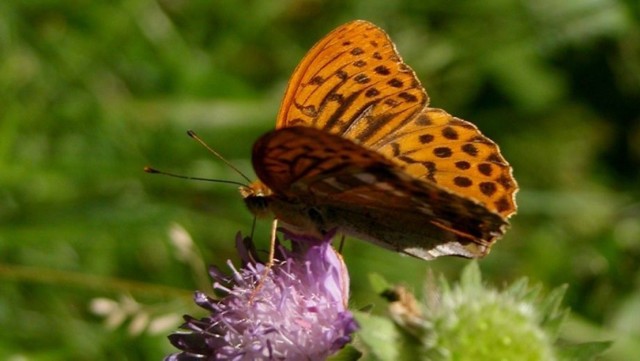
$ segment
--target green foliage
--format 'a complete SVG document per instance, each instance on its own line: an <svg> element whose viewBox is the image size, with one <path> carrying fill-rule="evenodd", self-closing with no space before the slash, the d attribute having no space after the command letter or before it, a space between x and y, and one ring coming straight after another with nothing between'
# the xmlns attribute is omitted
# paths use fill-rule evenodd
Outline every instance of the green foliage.
<svg viewBox="0 0 640 361"><path fill-rule="evenodd" d="M353 361L361 359L362 353L351 345L347 345L337 353L333 355L328 358L329 361Z"/></svg>
<svg viewBox="0 0 640 361"><path fill-rule="evenodd" d="M525 277L517 281L503 291L497 291L482 284L479 266L473 261L462 272L460 281L452 286L441 276L439 286L427 284L425 299L415 310L412 305L413 297L401 288L396 288L396 297L390 301L389 312L395 323L383 317L359 313L358 319L361 324L360 340L367 352L367 358L374 360L512 360L529 360L533 361L568 360L582 361L591 360L600 355L610 346L611 342L593 342L570 345L557 342L557 332L568 311L560 306L567 287L559 287L545 297L541 296L540 287L530 287ZM409 324L407 315L412 312L415 320ZM416 325L420 328L420 332L416 332Z"/></svg>
<svg viewBox="0 0 640 361"><path fill-rule="evenodd" d="M337 25L361 17L387 29L407 63L413 67L429 92L432 104L473 122L500 145L520 185L519 210L507 235L482 262L485 279L496 285L525 275L550 289L568 283L565 301L574 313L558 331L559 318L547 321L547 327L570 341L615 340L603 360L626 360L639 353L640 245L640 125L640 26L638 5L631 1L606 0L532 1L313 0L293 1L254 0L240 6L237 1L90 1L0 0L0 325L0 357L40 360L159 359L173 350L165 338L171 327L155 332L129 333L129 324L145 313L151 322L168 314L198 313L189 301L194 289L209 289L203 264L221 264L234 256L233 240L238 229L248 234L253 221L232 186L187 182L142 173L145 164L187 175L236 180L241 178L183 135L190 128L251 176L250 151L253 140L272 127L285 84L296 64L313 43ZM427 265L359 241L347 240L343 253L351 272L353 306L371 305L377 313L383 305L367 281L368 273L378 272L393 284L401 282L418 288ZM115 329L104 326L105 319L90 308L93 300L114 299L121 312L128 296L138 305ZM179 256L172 233L175 223L187 230L201 259L196 267ZM457 277L466 260L443 259L428 265L452 278ZM258 222L257 239L266 250L269 222Z"/></svg>

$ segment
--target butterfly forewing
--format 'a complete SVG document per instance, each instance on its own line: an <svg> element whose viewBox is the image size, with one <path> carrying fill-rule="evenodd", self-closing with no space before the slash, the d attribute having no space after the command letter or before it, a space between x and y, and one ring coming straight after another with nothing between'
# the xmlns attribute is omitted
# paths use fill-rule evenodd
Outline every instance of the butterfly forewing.
<svg viewBox="0 0 640 361"><path fill-rule="evenodd" d="M427 95L414 73L402 60L388 36L383 30L366 21L354 21L336 29L313 47L295 70L294 75L290 81L278 117L277 128L292 126L308 126L322 129L333 134L337 134L360 143L370 143L393 131L410 120L428 103Z"/></svg>
<svg viewBox="0 0 640 361"><path fill-rule="evenodd" d="M309 192L308 185L312 183L319 177L325 177L331 174L348 174L375 166L381 168L394 166L393 162L382 155L367 150L350 141L344 142L335 142L339 137L314 128L302 127L289 127L270 132L258 139L254 145L252 157L253 165L257 175L261 181L277 194L298 198L305 196ZM302 189L296 189L300 184L304 185Z"/></svg>

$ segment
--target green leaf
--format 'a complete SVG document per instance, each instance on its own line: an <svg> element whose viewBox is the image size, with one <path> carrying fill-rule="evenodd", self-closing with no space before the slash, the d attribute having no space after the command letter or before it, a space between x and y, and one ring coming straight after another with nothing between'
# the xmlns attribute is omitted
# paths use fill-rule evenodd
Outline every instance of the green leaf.
<svg viewBox="0 0 640 361"><path fill-rule="evenodd" d="M333 355L328 358L329 361L353 361L361 359L362 353L358 349L351 345L347 345L337 353Z"/></svg>
<svg viewBox="0 0 640 361"><path fill-rule="evenodd" d="M386 290L387 290L393 287L388 283L380 274L376 273L370 273L368 277L370 283L373 290L376 294L380 294Z"/></svg>
<svg viewBox="0 0 640 361"><path fill-rule="evenodd" d="M467 290L469 291L481 288L482 286L482 279L480 269L478 264L476 261L472 261L464 268L460 277L460 285L463 290Z"/></svg>
<svg viewBox="0 0 640 361"><path fill-rule="evenodd" d="M600 342L592 342L569 345L558 346L558 355L562 361L586 361L593 360L609 348L613 342L609 341L602 341Z"/></svg>
<svg viewBox="0 0 640 361"><path fill-rule="evenodd" d="M529 292L528 287L529 289L528 280L526 277L522 277L516 281L505 290L505 292L509 294L515 298L519 298L525 295Z"/></svg>
<svg viewBox="0 0 640 361"><path fill-rule="evenodd" d="M392 360L397 358L399 354L396 341L400 336L398 330L390 319L369 314L365 314L358 312L353 313L361 328L358 333L359 339L365 347L369 356L374 360Z"/></svg>
<svg viewBox="0 0 640 361"><path fill-rule="evenodd" d="M390 319L374 315L354 312L355 317L362 329L358 332L359 340L366 350L365 354L367 360L377 360L381 361L392 360L412 360L419 359L419 355L424 352L420 343L413 337L409 334L401 331Z"/></svg>
<svg viewBox="0 0 640 361"><path fill-rule="evenodd" d="M563 285L555 289L541 302L540 309L542 316L543 316L542 325L552 339L556 339L560 329L560 327L568 314L568 308L562 308L562 301L569 285Z"/></svg>

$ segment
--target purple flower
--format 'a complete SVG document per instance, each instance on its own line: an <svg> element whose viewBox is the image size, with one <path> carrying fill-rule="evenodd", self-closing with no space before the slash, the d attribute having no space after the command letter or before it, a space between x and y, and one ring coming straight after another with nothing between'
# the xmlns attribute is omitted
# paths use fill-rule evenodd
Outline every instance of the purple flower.
<svg viewBox="0 0 640 361"><path fill-rule="evenodd" d="M179 331L169 336L171 343L183 351L166 357L168 361L206 360L323 360L351 341L351 335L358 327L347 307L349 278L343 260L330 245L331 237L318 241L292 241L292 251L279 247L274 265L268 270L264 264L258 262L252 243L238 235L237 242L243 265L239 271L228 261L232 274L227 276L212 266L210 273L214 281L213 289L225 294L220 300L213 299L200 292L195 293L195 303L211 313L200 320L185 315L185 322L181 327L184 331Z"/></svg>

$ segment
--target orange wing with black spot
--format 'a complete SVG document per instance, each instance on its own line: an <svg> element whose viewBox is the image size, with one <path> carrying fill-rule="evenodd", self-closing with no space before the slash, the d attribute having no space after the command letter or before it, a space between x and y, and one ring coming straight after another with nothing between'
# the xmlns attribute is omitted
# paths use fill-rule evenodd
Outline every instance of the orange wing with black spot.
<svg viewBox="0 0 640 361"><path fill-rule="evenodd" d="M403 62L393 43L382 29L366 21L354 21L337 28L314 46L294 71L281 106L275 130L256 142L253 155L254 167L261 181L274 192L270 196L277 217L293 219L300 210L314 209L314 220L296 223L318 230L331 224L348 233L427 259L447 254L477 257L486 254L492 243L504 233L508 218L517 210L514 198L517 188L509 165L502 156L497 145L485 136L471 123L454 117L442 110L428 107L428 96L412 69ZM394 239L405 239L399 247ZM411 236L402 236L410 229Z"/></svg>
<svg viewBox="0 0 640 361"><path fill-rule="evenodd" d="M314 127L362 143L371 143L407 123L420 112L428 102L428 97L412 69L403 62L393 43L382 29L366 21L355 21L337 28L314 46L299 64L290 80L277 120L276 128L299 125Z"/></svg>
<svg viewBox="0 0 640 361"><path fill-rule="evenodd" d="M403 62L392 41L382 29L366 21L355 21L337 28L314 46L297 67L289 83L278 117L277 128L299 125L313 127L344 137L383 154L403 166L408 173L418 178L433 182L462 195L482 202L492 211L508 218L516 209L514 197L518 187L511 174L511 168L501 154L497 145L485 136L471 123L454 117L440 109L428 108L428 96L412 69Z"/></svg>

